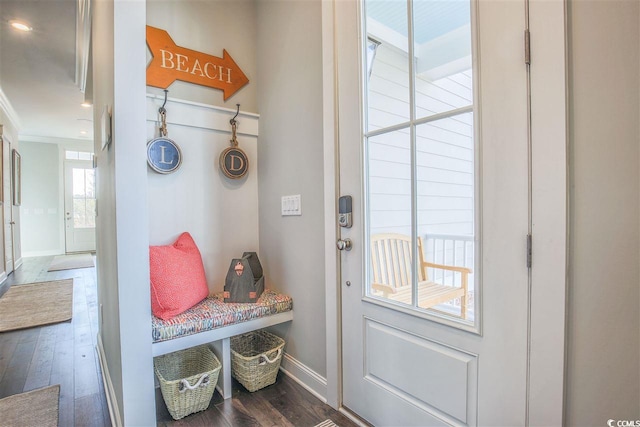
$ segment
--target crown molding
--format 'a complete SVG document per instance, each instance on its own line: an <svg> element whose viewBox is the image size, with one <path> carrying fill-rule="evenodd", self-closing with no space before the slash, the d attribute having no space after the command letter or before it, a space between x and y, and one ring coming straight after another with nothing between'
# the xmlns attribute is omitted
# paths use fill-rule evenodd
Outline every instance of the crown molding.
<svg viewBox="0 0 640 427"><path fill-rule="evenodd" d="M4 111L12 125L16 130L17 134L22 126L21 125L19 118L11 103L0 86L0 109Z"/></svg>
<svg viewBox="0 0 640 427"><path fill-rule="evenodd" d="M35 135L24 134L20 133L20 140L26 142L47 143L63 145L68 144L91 145L93 148L93 139L90 138L84 139L67 138L47 136Z"/></svg>

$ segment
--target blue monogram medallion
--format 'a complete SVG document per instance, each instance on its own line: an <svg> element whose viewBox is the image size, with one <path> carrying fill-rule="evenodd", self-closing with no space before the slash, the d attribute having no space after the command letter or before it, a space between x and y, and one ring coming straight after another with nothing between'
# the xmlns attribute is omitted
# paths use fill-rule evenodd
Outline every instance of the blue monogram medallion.
<svg viewBox="0 0 640 427"><path fill-rule="evenodd" d="M165 137L159 137L150 141L147 146L147 157L149 166L156 172L163 174L168 174L174 172L180 167L182 160L181 150L175 142Z"/></svg>

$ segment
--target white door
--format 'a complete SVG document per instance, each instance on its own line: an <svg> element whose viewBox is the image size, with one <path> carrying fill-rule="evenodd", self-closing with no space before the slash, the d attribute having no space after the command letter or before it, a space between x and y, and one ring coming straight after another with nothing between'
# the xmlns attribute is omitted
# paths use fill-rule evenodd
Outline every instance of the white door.
<svg viewBox="0 0 640 427"><path fill-rule="evenodd" d="M95 251L96 247L95 226L96 207L95 174L91 161L65 160L65 229L66 253Z"/></svg>
<svg viewBox="0 0 640 427"><path fill-rule="evenodd" d="M14 259L14 220L13 222L12 180L11 143L5 138L2 143L3 187L2 191L3 197L4 244L5 261L4 262L6 274L8 275L13 272L15 268Z"/></svg>
<svg viewBox="0 0 640 427"><path fill-rule="evenodd" d="M374 425L525 425L527 407L528 325L529 271L526 264L526 239L529 229L529 187L527 77L523 44L525 1L367 1L363 2L335 2L341 195L353 195L354 226L341 229L341 238L352 240L352 250L341 253L343 405ZM392 240L371 251L372 242L381 237L409 236L409 249ZM426 271L421 271L420 258L410 256L422 250ZM360 32L366 23L366 39Z"/></svg>

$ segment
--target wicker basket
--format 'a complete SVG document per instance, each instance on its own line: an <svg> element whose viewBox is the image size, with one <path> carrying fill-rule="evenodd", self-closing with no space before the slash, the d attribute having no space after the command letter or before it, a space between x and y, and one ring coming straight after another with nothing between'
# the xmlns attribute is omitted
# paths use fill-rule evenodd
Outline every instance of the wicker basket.
<svg viewBox="0 0 640 427"><path fill-rule="evenodd" d="M163 397L171 416L176 420L183 418L187 415L207 409L215 389L221 365L214 353L205 345L164 355L154 358L154 369L159 380Z"/></svg>
<svg viewBox="0 0 640 427"><path fill-rule="evenodd" d="M237 336L231 338L232 374L248 391L252 392L258 390L275 383L282 357L283 349L285 341L278 337L265 331L255 331L249 333Z"/></svg>

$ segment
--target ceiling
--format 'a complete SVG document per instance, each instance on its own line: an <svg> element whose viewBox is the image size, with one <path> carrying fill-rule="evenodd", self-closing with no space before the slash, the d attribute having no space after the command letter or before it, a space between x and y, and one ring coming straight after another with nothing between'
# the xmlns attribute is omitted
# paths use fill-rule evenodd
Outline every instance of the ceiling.
<svg viewBox="0 0 640 427"><path fill-rule="evenodd" d="M93 137L92 108L80 107L85 97L76 84L76 20L77 0L0 0L0 86L5 98L13 108L19 129L20 140L30 140L42 142L59 142L61 138L90 142ZM14 30L8 23L13 19L25 21L34 30L26 33Z"/></svg>
<svg viewBox="0 0 640 427"><path fill-rule="evenodd" d="M469 1L420 0L422 1L414 1L412 11L414 26L414 39L417 44L422 44L429 42L469 23L471 14ZM407 5L403 2L384 0L371 0L366 3L366 15L405 37L408 35Z"/></svg>

